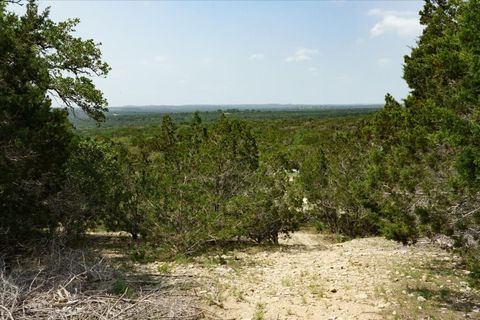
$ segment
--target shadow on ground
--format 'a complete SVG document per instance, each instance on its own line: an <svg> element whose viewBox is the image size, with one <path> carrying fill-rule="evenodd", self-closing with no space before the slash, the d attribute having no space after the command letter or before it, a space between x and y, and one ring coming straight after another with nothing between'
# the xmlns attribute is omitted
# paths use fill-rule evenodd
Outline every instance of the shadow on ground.
<svg viewBox="0 0 480 320"><path fill-rule="evenodd" d="M420 270L432 276L432 280L426 282L418 283L408 289L409 293L413 293L418 296L421 296L438 307L461 312L467 313L480 311L480 295L476 289L469 287L468 278L463 271L464 267L459 261L448 260L435 260L430 264Z"/></svg>

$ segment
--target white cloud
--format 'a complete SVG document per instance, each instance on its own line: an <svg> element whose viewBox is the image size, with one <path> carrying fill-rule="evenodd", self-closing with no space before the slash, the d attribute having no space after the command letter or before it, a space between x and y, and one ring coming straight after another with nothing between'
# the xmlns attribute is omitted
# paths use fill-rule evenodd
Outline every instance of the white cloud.
<svg viewBox="0 0 480 320"><path fill-rule="evenodd" d="M377 64L380 66L385 66L391 64L391 62L392 62L390 58L380 58L377 60Z"/></svg>
<svg viewBox="0 0 480 320"><path fill-rule="evenodd" d="M265 57L266 56L262 53L255 53L251 55L250 55L249 59L252 60L263 60Z"/></svg>
<svg viewBox="0 0 480 320"><path fill-rule="evenodd" d="M405 37L418 36L424 28L420 25L417 13L409 11L389 11L377 8L369 11L368 14L374 16L380 17L380 21L373 26L370 31L370 37L376 37L385 34L395 34L399 36Z"/></svg>
<svg viewBox="0 0 480 320"><path fill-rule="evenodd" d="M290 56L285 59L286 62L299 62L312 60L312 56L317 55L319 52L315 49L301 48L296 51Z"/></svg>

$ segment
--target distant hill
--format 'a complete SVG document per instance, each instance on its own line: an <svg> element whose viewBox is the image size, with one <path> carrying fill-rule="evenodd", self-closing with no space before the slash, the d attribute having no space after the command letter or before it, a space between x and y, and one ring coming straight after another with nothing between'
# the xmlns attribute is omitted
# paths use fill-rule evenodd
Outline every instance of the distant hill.
<svg viewBox="0 0 480 320"><path fill-rule="evenodd" d="M150 105L140 106L130 105L109 107L110 113L117 113L121 114L132 113L174 113L183 112L206 111L229 110L233 109L244 110L281 110L285 111L292 110L304 110L302 109L316 110L354 109L358 108L361 109L380 108L382 104L328 104L320 105L298 104L229 104L219 105L199 104L197 105Z"/></svg>
<svg viewBox="0 0 480 320"><path fill-rule="evenodd" d="M376 111L382 105L306 105L284 104L245 104L243 105L193 105L177 106L163 105L110 107L109 111L106 115L106 122L98 124L80 110L72 111L69 118L76 128L81 130L98 128L99 126L105 128L153 125L158 125L161 121L164 114L169 113L176 123L184 123L190 121L193 112L199 111L203 120L207 122L216 121L223 112L234 118L248 120L284 119L315 118L327 118L347 116L359 116L368 114Z"/></svg>

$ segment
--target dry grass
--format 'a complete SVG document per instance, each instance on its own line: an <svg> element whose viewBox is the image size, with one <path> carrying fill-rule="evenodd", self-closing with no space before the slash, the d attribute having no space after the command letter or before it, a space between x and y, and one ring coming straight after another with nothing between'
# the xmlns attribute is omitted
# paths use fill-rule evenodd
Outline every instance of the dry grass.
<svg viewBox="0 0 480 320"><path fill-rule="evenodd" d="M199 319L207 317L206 312L195 306L198 301L197 297L187 294L171 284L169 279L155 277L151 278L147 275L124 275L115 270L108 261L92 252L56 247L40 258L30 259L23 257L17 261L16 265L9 268L0 268L0 319L156 319ZM0 261L0 267L4 263Z"/></svg>
<svg viewBox="0 0 480 320"><path fill-rule="evenodd" d="M431 259L427 261L420 259L402 267L398 267L396 272L391 274L399 286L390 294L389 298L397 303L398 307L394 310L395 319L457 319L470 318L479 319L480 311L480 292L469 285L466 272L459 256L443 254L443 256Z"/></svg>

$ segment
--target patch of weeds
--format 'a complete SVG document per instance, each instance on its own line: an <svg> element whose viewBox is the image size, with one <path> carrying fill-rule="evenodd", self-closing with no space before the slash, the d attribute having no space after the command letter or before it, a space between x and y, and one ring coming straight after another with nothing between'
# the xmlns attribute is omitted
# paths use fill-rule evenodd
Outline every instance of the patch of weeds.
<svg viewBox="0 0 480 320"><path fill-rule="evenodd" d="M142 263L148 263L153 262L159 260L163 260L167 254L157 248L144 244L136 244L131 248L130 255L131 260Z"/></svg>
<svg viewBox="0 0 480 320"><path fill-rule="evenodd" d="M267 295L272 297L277 295L277 292L275 288L273 288L269 289L266 293Z"/></svg>
<svg viewBox="0 0 480 320"><path fill-rule="evenodd" d="M228 259L227 262L227 266L234 270L235 272L239 272L242 266L240 261L234 258L235 259Z"/></svg>
<svg viewBox="0 0 480 320"><path fill-rule="evenodd" d="M208 293L206 298L207 298L209 305L215 305L220 307L223 308L223 303L226 299L225 294L226 289L224 285L221 284L219 280L216 280L212 291Z"/></svg>
<svg viewBox="0 0 480 320"><path fill-rule="evenodd" d="M210 269L216 267L217 265L215 261L212 257L208 256L206 257L200 257L199 259L195 260L204 268Z"/></svg>
<svg viewBox="0 0 480 320"><path fill-rule="evenodd" d="M219 255L215 256L208 256L200 257L200 258L196 260L205 268L214 268L218 266L226 266L230 268L236 272L239 272L242 266L241 267L241 263L238 258L232 257L227 257Z"/></svg>
<svg viewBox="0 0 480 320"><path fill-rule="evenodd" d="M143 247L135 247L131 249L131 251L130 256L133 261L142 262L143 262L147 254L146 251L147 250Z"/></svg>
<svg viewBox="0 0 480 320"><path fill-rule="evenodd" d="M265 318L265 304L261 303L257 303L256 305L255 312L253 316L252 320L264 320Z"/></svg>
<svg viewBox="0 0 480 320"><path fill-rule="evenodd" d="M119 275L117 275L114 279L110 292L116 295L122 295L127 293L129 289L124 277Z"/></svg>
<svg viewBox="0 0 480 320"><path fill-rule="evenodd" d="M424 298L428 300L430 300L435 296L435 292L434 292L430 289L424 287L422 288L416 288L412 290L408 290L413 293L414 293L418 296L422 296Z"/></svg>
<svg viewBox="0 0 480 320"><path fill-rule="evenodd" d="M347 236L343 234L337 233L335 233L335 235L334 239L336 243L342 243L347 241L351 239Z"/></svg>
<svg viewBox="0 0 480 320"><path fill-rule="evenodd" d="M435 259L429 264L431 265L424 267L433 274L438 276L445 277L454 277L456 276L455 271L456 273L456 266L449 261L447 261L439 259Z"/></svg>
<svg viewBox="0 0 480 320"><path fill-rule="evenodd" d="M240 290L239 290L235 288L232 293L233 297L235 297L236 301L239 302L245 301L244 295L244 291Z"/></svg>
<svg viewBox="0 0 480 320"><path fill-rule="evenodd" d="M281 279L281 282L282 286L286 287L290 287L293 286L293 281L292 279L288 277L285 277Z"/></svg>
<svg viewBox="0 0 480 320"><path fill-rule="evenodd" d="M167 260L180 264L188 264L193 262L193 258L190 256L185 255L185 254L180 253L173 256L172 256Z"/></svg>
<svg viewBox="0 0 480 320"><path fill-rule="evenodd" d="M469 273L470 284L475 287L480 288L480 250L476 250L474 251L470 251L464 254L464 259L467 270L471 273Z"/></svg>
<svg viewBox="0 0 480 320"><path fill-rule="evenodd" d="M257 284L261 282L261 278L259 277L257 273L253 272L251 272L247 274L247 281L253 284Z"/></svg>
<svg viewBox="0 0 480 320"><path fill-rule="evenodd" d="M135 271L135 263L128 257L124 257L120 258L113 258L110 260L117 270L118 270L124 273L127 273Z"/></svg>
<svg viewBox="0 0 480 320"><path fill-rule="evenodd" d="M312 223L312 226L317 233L323 232L323 231L327 230L327 225L324 221L320 220L316 220L316 221Z"/></svg>
<svg viewBox="0 0 480 320"><path fill-rule="evenodd" d="M175 285L179 290L186 291L190 290L196 287L196 286L195 282L191 281L184 281L186 282L181 282Z"/></svg>
<svg viewBox="0 0 480 320"><path fill-rule="evenodd" d="M433 283L428 283L417 281L410 281L407 288L399 298L402 309L402 315L411 317L414 313L426 319L433 319L436 317L439 319L445 319L456 318L463 314L471 312L480 306L478 295L473 292L464 292L460 291L454 287L440 287Z"/></svg>
<svg viewBox="0 0 480 320"><path fill-rule="evenodd" d="M318 298L322 298L326 297L325 291L323 287L317 284L311 284L307 286L311 294Z"/></svg>
<svg viewBox="0 0 480 320"><path fill-rule="evenodd" d="M218 295L215 293L208 293L206 297L209 305L211 306L214 305L219 307L221 308L225 307L223 305L223 302L218 299Z"/></svg>
<svg viewBox="0 0 480 320"><path fill-rule="evenodd" d="M382 284L375 286L374 291L376 296L385 296L387 292L387 291L384 285ZM351 288L350 284L348 289L346 286L345 289L346 290L350 290Z"/></svg>
<svg viewBox="0 0 480 320"><path fill-rule="evenodd" d="M243 250L241 250L249 255L253 255L261 253L270 253L277 252L282 250L282 245L278 245L269 243L264 243L260 244L255 244L248 247Z"/></svg>
<svg viewBox="0 0 480 320"><path fill-rule="evenodd" d="M171 266L167 263L163 263L159 265L158 264L157 271L161 274L167 274L171 272Z"/></svg>
<svg viewBox="0 0 480 320"><path fill-rule="evenodd" d="M227 259L222 255L218 255L216 258L217 263L221 265L227 265Z"/></svg>
<svg viewBox="0 0 480 320"><path fill-rule="evenodd" d="M304 294L301 294L300 298L301 296L301 303L302 305L306 305L307 303L307 301Z"/></svg>

